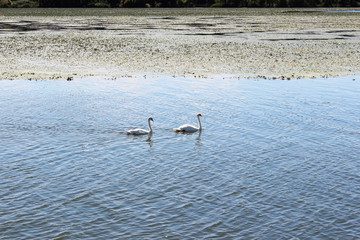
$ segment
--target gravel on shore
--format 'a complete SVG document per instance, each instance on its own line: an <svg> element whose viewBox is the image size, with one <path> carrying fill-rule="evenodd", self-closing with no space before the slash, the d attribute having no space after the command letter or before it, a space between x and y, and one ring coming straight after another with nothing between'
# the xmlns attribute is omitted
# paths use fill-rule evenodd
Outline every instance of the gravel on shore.
<svg viewBox="0 0 360 240"><path fill-rule="evenodd" d="M250 9L226 10L181 10L175 15L169 10L154 12L150 9L139 13L121 10L117 13L77 16L26 16L19 14L0 15L0 79L64 79L76 77L99 76L110 78L129 76L159 76L163 75L193 77L209 77L221 75L228 75L241 78L266 78L283 79L331 77L360 74L360 13L330 13L308 10L254 10Z"/></svg>

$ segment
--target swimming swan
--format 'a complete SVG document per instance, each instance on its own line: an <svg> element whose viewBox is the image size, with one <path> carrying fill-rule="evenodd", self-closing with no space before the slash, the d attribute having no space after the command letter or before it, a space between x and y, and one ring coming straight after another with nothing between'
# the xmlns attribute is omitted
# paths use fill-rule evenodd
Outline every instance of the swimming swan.
<svg viewBox="0 0 360 240"><path fill-rule="evenodd" d="M201 114L197 114L198 123L199 127L198 128L192 125L187 124L183 125L178 128L174 129L175 132L192 132L201 131L202 128L200 120L200 116L202 116Z"/></svg>
<svg viewBox="0 0 360 240"><path fill-rule="evenodd" d="M148 121L149 130L141 129L132 129L127 131L126 130L127 134L136 135L144 135L151 134L152 132L152 130L151 126L150 121L154 121L152 117L150 117L149 116Z"/></svg>

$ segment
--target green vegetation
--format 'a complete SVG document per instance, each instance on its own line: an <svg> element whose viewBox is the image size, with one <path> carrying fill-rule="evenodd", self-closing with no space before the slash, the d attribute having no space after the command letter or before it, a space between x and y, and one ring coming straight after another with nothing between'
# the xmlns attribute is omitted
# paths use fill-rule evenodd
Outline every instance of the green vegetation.
<svg viewBox="0 0 360 240"><path fill-rule="evenodd" d="M86 7L96 7L98 8L103 7L107 8L128 7L207 7L360 7L360 0L0 0L0 7L28 8L31 7L52 7L63 8Z"/></svg>

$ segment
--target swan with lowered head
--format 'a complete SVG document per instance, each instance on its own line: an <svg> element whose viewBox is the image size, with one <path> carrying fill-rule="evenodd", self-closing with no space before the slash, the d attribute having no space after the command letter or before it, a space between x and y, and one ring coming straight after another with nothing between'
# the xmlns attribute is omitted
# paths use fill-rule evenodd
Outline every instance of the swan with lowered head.
<svg viewBox="0 0 360 240"><path fill-rule="evenodd" d="M196 127L192 125L186 124L174 129L175 132L192 132L201 131L202 129L201 123L200 120L200 116L203 116L200 114L201 113L197 114L198 123L198 127Z"/></svg>
<svg viewBox="0 0 360 240"><path fill-rule="evenodd" d="M152 132L152 130L151 126L150 121L154 121L152 117L150 117L149 116L148 121L149 130L141 129L132 129L127 131L126 130L127 134L136 135L144 135L151 134Z"/></svg>

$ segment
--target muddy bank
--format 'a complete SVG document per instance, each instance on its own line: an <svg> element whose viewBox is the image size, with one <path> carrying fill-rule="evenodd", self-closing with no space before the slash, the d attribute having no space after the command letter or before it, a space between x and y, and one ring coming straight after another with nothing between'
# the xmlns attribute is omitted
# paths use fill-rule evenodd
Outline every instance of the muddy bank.
<svg viewBox="0 0 360 240"><path fill-rule="evenodd" d="M360 74L360 22L359 13L328 13L317 10L267 10L231 9L213 10L209 9L179 10L119 10L99 10L79 16L61 15L61 10L52 14L44 10L43 14L37 10L35 16L29 17L31 10L27 14L23 12L2 14L0 18L0 79L49 79L91 76L102 76L112 78L139 75L155 76L164 75L207 77L228 74L238 77L256 77L288 79L297 78L313 78L356 74Z"/></svg>

